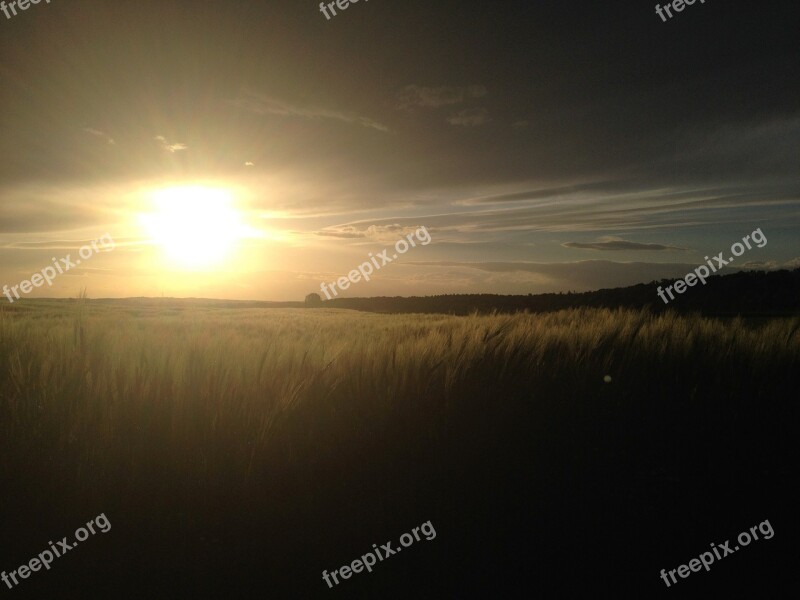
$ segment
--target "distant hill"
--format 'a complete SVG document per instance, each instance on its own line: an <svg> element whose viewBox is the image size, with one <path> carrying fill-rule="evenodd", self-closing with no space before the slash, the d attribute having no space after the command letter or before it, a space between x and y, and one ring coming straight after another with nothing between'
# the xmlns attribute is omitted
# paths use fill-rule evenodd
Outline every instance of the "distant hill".
<svg viewBox="0 0 800 600"><path fill-rule="evenodd" d="M626 287L578 293L554 293L533 295L457 294L417 297L337 298L313 305L300 301L272 302L193 298L148 298L88 299L90 305L141 309L222 308L236 309L253 308L296 308L301 309L332 308L384 313L436 313L462 315L477 313L547 312L580 307L623 308L648 308L656 313L671 310L681 313L697 313L707 316L731 316L764 317L800 315L800 269L768 272L746 271L710 278L705 286L695 285L665 305L657 294L657 288L670 286L677 280L665 280ZM26 299L13 303L0 303L0 310L14 312L29 312L38 306L65 307L77 302L75 298L55 299Z"/></svg>
<svg viewBox="0 0 800 600"><path fill-rule="evenodd" d="M677 280L665 280L626 287L579 293L561 293L518 295L477 294L473 295L443 295L424 297L396 297L344 298L325 301L322 306L330 308L343 308L382 313L439 313L463 315L475 312L545 312L577 307L638 308L649 307L654 313L671 309L680 312L695 312L709 316L776 316L800 314L800 269L769 272L757 271L744 271L708 279L705 286L698 284L679 295L666 306L657 294L657 288L671 285Z"/></svg>

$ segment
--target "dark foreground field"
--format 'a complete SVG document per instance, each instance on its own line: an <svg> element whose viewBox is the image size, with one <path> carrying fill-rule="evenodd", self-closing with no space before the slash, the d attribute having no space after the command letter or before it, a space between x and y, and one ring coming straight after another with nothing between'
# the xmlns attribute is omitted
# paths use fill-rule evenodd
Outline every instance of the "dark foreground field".
<svg viewBox="0 0 800 600"><path fill-rule="evenodd" d="M0 583L0 594L18 598L476 598L735 597L748 590L769 598L788 596L797 588L796 498L800 319L718 320L631 311L573 310L541 315L477 316L376 315L339 310L283 310L176 308L96 303L67 305L39 301L0 316L0 570L11 572L102 512L113 525L108 533L98 533L11 590ZM667 589L660 576L768 519L775 537L753 543ZM390 541L395 548L401 535L429 520L436 532L330 590L321 577Z"/></svg>

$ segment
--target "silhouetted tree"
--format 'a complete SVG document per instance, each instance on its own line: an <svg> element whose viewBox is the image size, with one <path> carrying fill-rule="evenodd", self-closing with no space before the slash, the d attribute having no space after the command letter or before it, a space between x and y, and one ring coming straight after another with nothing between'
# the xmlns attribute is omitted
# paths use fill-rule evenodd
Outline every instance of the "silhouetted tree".
<svg viewBox="0 0 800 600"><path fill-rule="evenodd" d="M451 294L423 297L407 297L335 298L327 301L325 306L386 313L434 313L467 315L476 311L484 315L496 311L507 313L528 311L545 312L585 306L600 308L648 308L656 312L671 311L687 313L697 312L706 316L784 316L800 314L800 269L767 272L759 271L744 271L726 275L717 275L709 278L706 285L694 287L691 294L679 295L667 305L656 294L657 287L675 284L675 278L620 288L582 292L554 293L519 295L474 294L468 295Z"/></svg>
<svg viewBox="0 0 800 600"><path fill-rule="evenodd" d="M316 293L310 293L305 298L305 304L308 306L319 306L322 304L322 300L320 296Z"/></svg>

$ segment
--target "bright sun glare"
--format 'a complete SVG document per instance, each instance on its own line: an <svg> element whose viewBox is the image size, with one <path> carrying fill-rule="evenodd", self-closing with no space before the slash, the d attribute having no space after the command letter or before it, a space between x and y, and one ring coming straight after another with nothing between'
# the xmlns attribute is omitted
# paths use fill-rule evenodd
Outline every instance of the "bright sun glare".
<svg viewBox="0 0 800 600"><path fill-rule="evenodd" d="M162 247L166 257L175 264L187 268L202 268L218 265L226 259L240 238L244 236L245 227L241 223L240 214L233 205L232 193L224 189L195 186L164 188L152 194L155 212L141 216L142 223L155 243Z"/></svg>

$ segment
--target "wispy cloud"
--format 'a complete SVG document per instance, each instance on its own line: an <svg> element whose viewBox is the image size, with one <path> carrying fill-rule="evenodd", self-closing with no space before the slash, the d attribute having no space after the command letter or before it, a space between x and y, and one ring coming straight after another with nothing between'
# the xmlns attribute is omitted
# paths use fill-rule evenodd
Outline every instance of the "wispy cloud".
<svg viewBox="0 0 800 600"><path fill-rule="evenodd" d="M344 239L363 239L372 241L387 242L392 242L410 233L416 232L423 225L417 224L410 224L402 225L398 223L392 223L381 225L370 225L362 227L352 224L338 226L334 226L315 232L317 236L330 237Z"/></svg>
<svg viewBox="0 0 800 600"><path fill-rule="evenodd" d="M578 242L567 242L562 244L562 247L578 249L587 249L599 251L684 251L687 249L677 246L652 243L642 243L626 241L618 238L616 239L605 239L600 241L584 243Z"/></svg>
<svg viewBox="0 0 800 600"><path fill-rule="evenodd" d="M568 196L592 198L601 198L605 196L621 194L627 192L634 192L649 191L644 188L646 182L608 180L585 183L579 183L556 186L535 187L527 190L485 195L455 201L454 204L459 205L500 204L515 202L521 202L533 200L552 199Z"/></svg>
<svg viewBox="0 0 800 600"><path fill-rule="evenodd" d="M738 266L741 268L749 270L760 270L769 271L785 269L792 270L800 268L800 257L798 257L784 262L772 261L749 261Z"/></svg>
<svg viewBox="0 0 800 600"><path fill-rule="evenodd" d="M298 117L308 119L323 119L332 120L355 124L385 132L390 131L387 126L373 119L344 111L338 111L325 108L308 106L303 107L290 104L284 101L267 96L247 89L243 89L233 104L242 109L260 115L274 115L288 117Z"/></svg>
<svg viewBox="0 0 800 600"><path fill-rule="evenodd" d="M475 284L482 282L484 286L492 282L499 286L515 283L529 284L538 292L544 292L561 290L588 291L602 288L619 287L654 281L682 277L697 265L674 263L619 262L602 260L589 260L587 261L548 263L526 262L474 262L440 261L430 262L410 261L403 264L406 266L454 268L467 274L471 272L480 272L492 274L494 279L476 279Z"/></svg>
<svg viewBox="0 0 800 600"><path fill-rule="evenodd" d="M429 87L414 85L408 85L402 89L398 95L398 108L405 110L417 107L427 107L434 108L442 106L458 104L469 98L480 98L487 95L487 89L481 85L472 85L464 87L451 87L447 86Z"/></svg>
<svg viewBox="0 0 800 600"><path fill-rule="evenodd" d="M343 228L323 230L315 232L316 236L330 237L342 239L360 239L366 237L365 233L352 227L341 227Z"/></svg>
<svg viewBox="0 0 800 600"><path fill-rule="evenodd" d="M171 153L185 150L189 147L183 143L172 143L168 142L164 136L158 135L154 139L160 143L163 148Z"/></svg>
<svg viewBox="0 0 800 600"><path fill-rule="evenodd" d="M97 238L91 239L81 240L57 240L32 242L28 241L16 242L0 242L0 248L6 249L40 251L43 250L77 250L92 243L97 241ZM131 246L137 246L146 243L147 239L130 237L114 239L114 247ZM101 252L108 252L109 250L101 248Z"/></svg>
<svg viewBox="0 0 800 600"><path fill-rule="evenodd" d="M474 127L482 125L489 121L488 112L483 108L468 108L460 111L447 118L448 123L455 126Z"/></svg>
<svg viewBox="0 0 800 600"><path fill-rule="evenodd" d="M680 194L672 195L666 192L648 197L644 193L588 200L580 199L563 199L558 202L549 201L487 210L473 209L456 212L442 211L424 216L392 217L345 223L341 227L352 226L360 232L372 225L398 224L411 226L422 220L428 228L435 227L441 231L469 239L479 234L510 232L548 232L565 234L590 233L601 235L607 232L643 232L656 230L673 231L676 226L695 227L721 222L718 210L726 211L725 222L730 224L739 223L751 224L765 205L764 200L720 197L693 199L686 199ZM796 221L796 201L769 201L772 210L787 222ZM593 244L618 241L608 237L587 243ZM616 244L605 244L594 249L612 250Z"/></svg>
<svg viewBox="0 0 800 600"><path fill-rule="evenodd" d="M109 145L115 145L116 143L114 139L110 136L104 132L93 128L83 128L83 131L93 136L102 138L106 140Z"/></svg>

